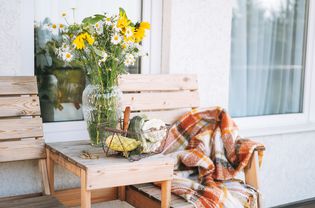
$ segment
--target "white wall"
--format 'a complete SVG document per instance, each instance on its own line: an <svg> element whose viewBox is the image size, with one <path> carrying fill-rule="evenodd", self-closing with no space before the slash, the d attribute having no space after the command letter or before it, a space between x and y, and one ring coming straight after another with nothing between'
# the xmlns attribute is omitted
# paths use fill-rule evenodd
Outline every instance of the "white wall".
<svg viewBox="0 0 315 208"><path fill-rule="evenodd" d="M169 56L169 73L198 73L198 77L200 86L201 102L203 106L219 105L227 108L228 102L229 62L230 58L230 39L232 7L230 0L222 0L218 1L212 0L199 0L195 1L187 0L173 0L167 1L171 9L170 43Z"/></svg>
<svg viewBox="0 0 315 208"><path fill-rule="evenodd" d="M163 56L168 53L168 62L163 64L170 73L198 73L203 106L219 105L227 107L228 100L230 37L232 4L232 0L165 0L164 3L168 6L172 6L162 21L170 23L169 33L162 35L165 42L169 42L169 46L164 46ZM312 160L315 156L315 131L276 135L254 138L265 144L266 150L261 177L262 187L266 207L282 204L315 196L315 178L315 165ZM31 58L24 58L33 54L22 54L23 40L20 36L24 34L28 38L32 38L32 34L24 33L19 21L22 14L23 0L0 0L0 57L0 75L19 75L29 73L33 70L24 67ZM17 162L13 164L0 164L0 196L36 192L40 192L40 184L38 180L37 166L36 162ZM57 188L73 187L79 185L77 178L57 168L56 177ZM170 37L170 40L166 41L165 37Z"/></svg>
<svg viewBox="0 0 315 208"><path fill-rule="evenodd" d="M230 52L230 34L231 28L232 0L172 0L171 2L166 0L171 8L167 18L170 18L169 35L171 39L168 51L162 51L169 53L169 63L163 65L169 66L169 73L196 73L198 74L202 105L206 106L219 105L227 108L228 103ZM315 195L315 164L312 158L315 158L315 131L296 133L275 135L260 137L252 137L266 145L266 149L261 176L261 187L265 200L265 206L269 207L304 199L314 197Z"/></svg>
<svg viewBox="0 0 315 208"><path fill-rule="evenodd" d="M26 27L26 25L33 25L34 17L28 12L32 12L33 8L28 3L31 1L15 0L0 0L0 76L25 75L33 75L34 68L33 67L34 54L32 53L33 49L30 44L25 44L25 41L33 41L33 27ZM20 162L6 163L0 163L0 197L5 196L9 196L30 193L36 193L41 192L41 183L38 168L38 164L34 161L18 161ZM63 189L69 187L75 187L79 185L79 179L67 171L63 170L57 166L56 171L57 176L56 187L58 189Z"/></svg>

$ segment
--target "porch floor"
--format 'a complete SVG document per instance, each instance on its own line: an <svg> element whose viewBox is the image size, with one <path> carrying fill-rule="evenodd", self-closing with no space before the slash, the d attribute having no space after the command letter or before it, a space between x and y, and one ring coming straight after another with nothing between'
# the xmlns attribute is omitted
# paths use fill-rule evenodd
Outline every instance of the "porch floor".
<svg viewBox="0 0 315 208"><path fill-rule="evenodd" d="M315 208L315 198L310 198L312 199L308 199L296 202L290 203L284 205L272 207L275 208Z"/></svg>
<svg viewBox="0 0 315 208"><path fill-rule="evenodd" d="M92 204L92 208L134 208L134 207L127 203L123 201L118 200L114 200L112 201L104 202L100 203ZM75 206L77 207L72 207L75 208L80 208L80 206Z"/></svg>

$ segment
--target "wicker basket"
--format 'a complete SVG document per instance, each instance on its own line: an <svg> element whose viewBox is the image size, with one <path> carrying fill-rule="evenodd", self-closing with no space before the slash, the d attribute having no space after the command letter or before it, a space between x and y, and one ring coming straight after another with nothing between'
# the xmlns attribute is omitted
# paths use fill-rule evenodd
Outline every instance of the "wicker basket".
<svg viewBox="0 0 315 208"><path fill-rule="evenodd" d="M133 138L137 138L142 137L144 138L149 135L152 136L158 136L163 134L163 135L167 136L169 128L169 124L164 127L159 128L161 129L150 129L146 131L132 132L127 131L129 125L130 109L128 106L125 110L124 114L124 118L120 120L120 128L122 129L116 129L107 127L105 123L99 126L99 128L102 128L105 132L106 137L103 139L102 144L104 152L107 157L112 156L117 156L121 155L121 154L127 158L131 161L135 161L152 155L160 153L160 149L164 149L160 147L157 151L156 151L145 153L132 154L132 155L128 154L131 152L126 151L120 152L112 150L106 144L105 139L109 137L114 138L114 136L117 136L124 150L124 145L120 138L122 136L126 137L128 134L128 137ZM112 140L109 143L111 144Z"/></svg>

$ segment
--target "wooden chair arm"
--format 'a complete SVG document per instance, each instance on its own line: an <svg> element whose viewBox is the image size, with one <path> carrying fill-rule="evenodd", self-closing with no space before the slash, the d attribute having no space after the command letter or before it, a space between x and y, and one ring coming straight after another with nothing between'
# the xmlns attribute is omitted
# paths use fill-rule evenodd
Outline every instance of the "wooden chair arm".
<svg viewBox="0 0 315 208"><path fill-rule="evenodd" d="M259 172L259 164L258 151L264 151L265 149L265 147L257 147L253 153L249 162L247 166L244 170L245 176L245 183L249 185L250 185L258 190L260 189ZM260 208L262 207L262 201L261 194L259 194L258 199L258 203Z"/></svg>

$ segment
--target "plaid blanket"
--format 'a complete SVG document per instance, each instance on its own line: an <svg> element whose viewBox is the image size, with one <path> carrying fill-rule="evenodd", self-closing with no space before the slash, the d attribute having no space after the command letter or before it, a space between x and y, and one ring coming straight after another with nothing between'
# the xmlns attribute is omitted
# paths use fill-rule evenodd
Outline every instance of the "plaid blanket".
<svg viewBox="0 0 315 208"><path fill-rule="evenodd" d="M172 192L183 197L197 208L246 207L257 208L257 193L255 189L243 183L242 181L234 179L237 174L242 171L249 161L252 153L256 147L262 145L247 139L242 139L238 134L238 129L235 123L222 108L216 107L205 109L196 109L182 116L171 128L161 147L163 153L177 159L174 178L172 182ZM196 175L195 180L191 177Z"/></svg>

